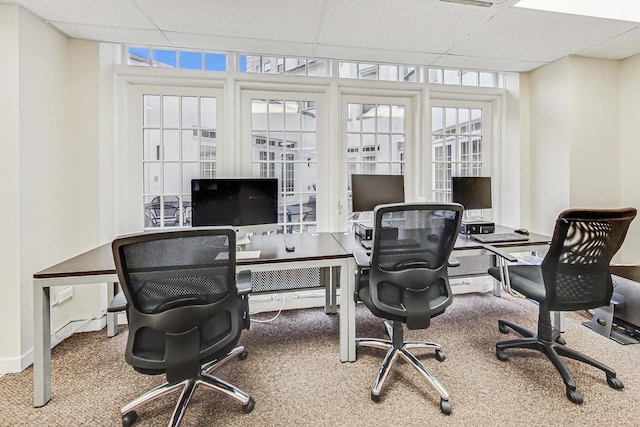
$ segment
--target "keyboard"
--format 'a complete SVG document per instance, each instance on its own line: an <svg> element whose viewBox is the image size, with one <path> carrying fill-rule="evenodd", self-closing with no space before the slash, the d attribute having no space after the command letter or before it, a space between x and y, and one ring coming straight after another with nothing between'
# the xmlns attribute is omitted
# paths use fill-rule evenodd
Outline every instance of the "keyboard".
<svg viewBox="0 0 640 427"><path fill-rule="evenodd" d="M260 250L244 250L240 251L236 251L236 258L239 259L250 259L259 258L260 256Z"/></svg>
<svg viewBox="0 0 640 427"><path fill-rule="evenodd" d="M384 248L409 248L413 247L415 248L420 247L420 243L415 240L411 239L384 239L380 241L380 246ZM373 241L371 240L361 240L361 244L365 249L370 250L372 249Z"/></svg>
<svg viewBox="0 0 640 427"><path fill-rule="evenodd" d="M528 241L530 237L517 233L491 233L487 234L477 234L471 235L471 238L481 243L496 243L509 242Z"/></svg>
<svg viewBox="0 0 640 427"><path fill-rule="evenodd" d="M254 259L260 257L260 250L237 250L236 253L236 259ZM220 252L215 259L218 260L225 260L229 258L228 252Z"/></svg>

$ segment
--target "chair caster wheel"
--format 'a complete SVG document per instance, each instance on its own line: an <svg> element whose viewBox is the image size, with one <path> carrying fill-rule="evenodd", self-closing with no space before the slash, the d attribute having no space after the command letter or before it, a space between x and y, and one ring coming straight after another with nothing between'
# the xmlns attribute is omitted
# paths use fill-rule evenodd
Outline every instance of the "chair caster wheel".
<svg viewBox="0 0 640 427"><path fill-rule="evenodd" d="M380 396L373 393L373 390L370 395L372 401L377 403L378 402L380 401Z"/></svg>
<svg viewBox="0 0 640 427"><path fill-rule="evenodd" d="M508 359L508 355L505 350L500 350L496 349L496 357L501 361L507 361Z"/></svg>
<svg viewBox="0 0 640 427"><path fill-rule="evenodd" d="M450 415L452 410L449 400L443 399L441 399L440 403L440 407L442 412L447 415Z"/></svg>
<svg viewBox="0 0 640 427"><path fill-rule="evenodd" d="M442 362L446 359L446 355L444 351L440 350L436 350L435 353L435 357L437 361Z"/></svg>
<svg viewBox="0 0 640 427"><path fill-rule="evenodd" d="M133 425L136 421L138 417L137 413L135 411L131 411L126 414L122 416L122 423L123 427L129 427Z"/></svg>
<svg viewBox="0 0 640 427"><path fill-rule="evenodd" d="M566 341L560 336L554 341L557 343L561 345L566 345Z"/></svg>
<svg viewBox="0 0 640 427"><path fill-rule="evenodd" d="M249 413L254 409L255 403L254 399L250 397L248 403L244 404L242 407L243 412L248 414Z"/></svg>
<svg viewBox="0 0 640 427"><path fill-rule="evenodd" d="M505 325L501 323L499 323L499 331L503 334L508 334L509 330L509 328Z"/></svg>
<svg viewBox="0 0 640 427"><path fill-rule="evenodd" d="M566 392L567 398L574 403L578 404L582 404L583 402L583 397L577 390L573 390L567 389Z"/></svg>
<svg viewBox="0 0 640 427"><path fill-rule="evenodd" d="M619 378L615 377L607 377L607 382L610 387L616 389L622 389L624 388L624 384L623 383Z"/></svg>
<svg viewBox="0 0 640 427"><path fill-rule="evenodd" d="M248 356L248 352L249 351L245 350L238 355L238 359L241 360L245 360Z"/></svg>

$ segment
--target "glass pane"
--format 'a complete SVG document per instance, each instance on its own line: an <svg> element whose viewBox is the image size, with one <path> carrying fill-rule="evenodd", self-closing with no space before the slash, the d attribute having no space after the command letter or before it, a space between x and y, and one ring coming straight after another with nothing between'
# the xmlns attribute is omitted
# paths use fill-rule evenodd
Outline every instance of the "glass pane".
<svg viewBox="0 0 640 427"><path fill-rule="evenodd" d="M460 85L461 80L460 71L458 70L453 70L445 69L444 72L444 84L459 85Z"/></svg>
<svg viewBox="0 0 640 427"><path fill-rule="evenodd" d="M163 96L162 100L163 104L163 118L162 122L164 127L172 127L177 128L179 125L179 96Z"/></svg>
<svg viewBox="0 0 640 427"><path fill-rule="evenodd" d="M444 116L444 112L442 107L432 107L432 133L440 134L444 133L444 128L443 124Z"/></svg>
<svg viewBox="0 0 640 427"><path fill-rule="evenodd" d="M482 110L480 109L471 109L471 123L472 133L477 134L483 133L482 132Z"/></svg>
<svg viewBox="0 0 640 427"><path fill-rule="evenodd" d="M150 66L150 49L146 48L132 47L128 47L128 52L127 65L140 66Z"/></svg>
<svg viewBox="0 0 640 427"><path fill-rule="evenodd" d="M195 69L199 70L202 69L202 52L180 51L180 68L187 69Z"/></svg>
<svg viewBox="0 0 640 427"><path fill-rule="evenodd" d="M453 108L445 108L445 128L447 134L455 134L457 127L457 109Z"/></svg>
<svg viewBox="0 0 640 427"><path fill-rule="evenodd" d="M307 131L316 131L317 127L316 102L314 101L306 102L306 106L301 110L302 116L301 115L302 130Z"/></svg>
<svg viewBox="0 0 640 427"><path fill-rule="evenodd" d="M357 78L357 63L344 62L340 62L339 65L339 77L342 78Z"/></svg>
<svg viewBox="0 0 640 427"><path fill-rule="evenodd" d="M348 113L347 122L347 132L360 132L361 104L347 104L347 115Z"/></svg>
<svg viewBox="0 0 640 427"><path fill-rule="evenodd" d="M478 86L478 73L474 71L462 71L462 85L467 86Z"/></svg>
<svg viewBox="0 0 640 427"><path fill-rule="evenodd" d="M198 97L182 97L182 128L196 128L199 126L198 119Z"/></svg>
<svg viewBox="0 0 640 427"><path fill-rule="evenodd" d="M274 74L278 74L279 73L278 66L279 60L281 60L281 58L273 57L267 57L263 56L262 59L262 73Z"/></svg>
<svg viewBox="0 0 640 427"><path fill-rule="evenodd" d="M210 97L200 97L200 124L202 128L216 129L217 125L217 99Z"/></svg>
<svg viewBox="0 0 640 427"><path fill-rule="evenodd" d="M378 132L390 132L391 109L391 105L377 105L377 128Z"/></svg>
<svg viewBox="0 0 640 427"><path fill-rule="evenodd" d="M402 164L394 163L391 166L390 174L395 175L399 175L403 174L403 171Z"/></svg>
<svg viewBox="0 0 640 427"><path fill-rule="evenodd" d="M329 76L329 65L327 60L313 60L309 59L307 69L307 74L310 76Z"/></svg>
<svg viewBox="0 0 640 427"><path fill-rule="evenodd" d="M158 194L161 192L160 173L160 163L144 163L143 168L143 192L146 194Z"/></svg>
<svg viewBox="0 0 640 427"><path fill-rule="evenodd" d="M182 161L198 161L198 132L197 128L192 130L182 130Z"/></svg>
<svg viewBox="0 0 640 427"><path fill-rule="evenodd" d="M147 129L143 131L143 160L160 160L160 131L156 129Z"/></svg>
<svg viewBox="0 0 640 427"><path fill-rule="evenodd" d="M299 102L295 101L286 101L285 106L286 115L285 116L285 129L288 131L300 131L300 126L301 115L300 113Z"/></svg>
<svg viewBox="0 0 640 427"><path fill-rule="evenodd" d="M363 152L363 156L373 156L372 160L375 160L376 151L375 140L375 135L371 134L364 134L362 135L363 141L363 146L362 148Z"/></svg>
<svg viewBox="0 0 640 427"><path fill-rule="evenodd" d="M428 73L429 75L429 83L441 84L444 82L443 75L443 70L441 69L434 69L430 68Z"/></svg>
<svg viewBox="0 0 640 427"><path fill-rule="evenodd" d="M386 135L377 135L378 151L378 161L385 162L390 161L390 137L387 133Z"/></svg>
<svg viewBox="0 0 640 427"><path fill-rule="evenodd" d="M170 161L180 161L179 154L179 130L165 130L163 133L163 159Z"/></svg>
<svg viewBox="0 0 640 427"><path fill-rule="evenodd" d="M178 194L181 189L181 180L179 163L164 163L164 173L163 194Z"/></svg>
<svg viewBox="0 0 640 427"><path fill-rule="evenodd" d="M200 167L200 178L215 178L216 176L216 164L213 162L201 162Z"/></svg>
<svg viewBox="0 0 640 427"><path fill-rule="evenodd" d="M205 53L204 58L204 64L205 70L218 71L226 71L226 55L224 54Z"/></svg>
<svg viewBox="0 0 640 427"><path fill-rule="evenodd" d="M362 132L371 132L375 131L376 109L374 104L363 104L362 109Z"/></svg>
<svg viewBox="0 0 640 427"><path fill-rule="evenodd" d="M468 109L459 109L459 115L458 119L459 123L459 133L464 134L469 134L471 130L469 119L470 114Z"/></svg>
<svg viewBox="0 0 640 427"><path fill-rule="evenodd" d="M285 58L284 63L284 73L288 75L306 75L306 60L303 58Z"/></svg>
<svg viewBox="0 0 640 427"><path fill-rule="evenodd" d="M379 174L383 174L387 175L392 173L391 172L390 165L387 163L378 163L376 173Z"/></svg>
<svg viewBox="0 0 640 427"><path fill-rule="evenodd" d="M160 207L160 203L159 202L160 196L144 196L145 211L144 226L145 228L152 227L161 227Z"/></svg>
<svg viewBox="0 0 640 427"><path fill-rule="evenodd" d="M143 95L143 127L160 127L160 96L154 95Z"/></svg>
<svg viewBox="0 0 640 427"><path fill-rule="evenodd" d="M158 50L153 50L153 56L156 63L152 64L155 66L168 67L176 68L176 60L177 56L175 50L164 50L160 49Z"/></svg>
<svg viewBox="0 0 640 427"><path fill-rule="evenodd" d="M246 65L246 72L255 73L262 73L261 60L261 56L245 55L247 56L241 55L241 71L245 71L245 70L242 70L242 63L243 61Z"/></svg>
<svg viewBox="0 0 640 427"><path fill-rule="evenodd" d="M392 145L391 143L391 156L392 161L398 161L403 160L402 155L404 152L404 135L395 134L391 136Z"/></svg>
<svg viewBox="0 0 640 427"><path fill-rule="evenodd" d="M417 76L417 71L416 67L406 67L400 66L399 69L399 78L401 81L412 82L416 82L418 81Z"/></svg>
<svg viewBox="0 0 640 427"><path fill-rule="evenodd" d="M216 160L216 143L215 132L213 131L202 130L201 132L209 135L209 137L201 136L200 141L200 160Z"/></svg>
<svg viewBox="0 0 640 427"><path fill-rule="evenodd" d="M252 99L252 129L257 130L267 130L267 122L266 118L267 108L266 100L258 99Z"/></svg>
<svg viewBox="0 0 640 427"><path fill-rule="evenodd" d="M380 75L379 80L394 81L398 81L398 67L394 65L380 65L379 67L379 71Z"/></svg>
<svg viewBox="0 0 640 427"><path fill-rule="evenodd" d="M287 151L291 151L291 145L294 141L284 141L284 132L269 132L269 144L273 144L272 149L281 152Z"/></svg>
<svg viewBox="0 0 640 427"><path fill-rule="evenodd" d="M392 126L392 132L405 132L405 125L404 121L405 115L405 107L401 105L394 105L391 110L392 116L391 122Z"/></svg>
<svg viewBox="0 0 640 427"><path fill-rule="evenodd" d="M495 78L495 73L491 72L480 72L479 75L479 86L484 87L496 87Z"/></svg>
<svg viewBox="0 0 640 427"><path fill-rule="evenodd" d="M268 116L268 125L270 130L284 130L284 119L283 115L284 111L284 101L277 100L279 101L272 100L267 104Z"/></svg>
<svg viewBox="0 0 640 427"><path fill-rule="evenodd" d="M182 194L190 194L191 190L191 180L200 178L198 163L183 163L182 166Z"/></svg>
<svg viewBox="0 0 640 427"><path fill-rule="evenodd" d="M358 78L362 79L377 80L378 78L378 66L375 64L358 63Z"/></svg>

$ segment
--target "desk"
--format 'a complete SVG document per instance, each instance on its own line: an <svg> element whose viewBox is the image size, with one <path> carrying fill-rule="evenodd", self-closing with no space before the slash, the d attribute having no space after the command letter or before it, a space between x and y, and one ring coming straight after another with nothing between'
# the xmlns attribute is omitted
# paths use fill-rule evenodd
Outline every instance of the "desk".
<svg viewBox="0 0 640 427"><path fill-rule="evenodd" d="M347 285L341 287L341 305L340 319L342 328L343 317L347 317L348 330L344 332L346 339L348 336L347 361L356 361L355 300L353 296L355 292L355 260L350 256L349 261L349 272L354 275L351 280L340 282ZM512 253L528 252L540 250L547 250L551 237L530 233L529 241L496 243L492 245ZM491 255L492 253L485 249L482 244L465 235L459 235L454 246L453 256L464 256ZM334 238L338 241L347 253L352 254L354 250L364 250L358 237L352 232L345 233L333 233ZM496 225L496 233L512 232L514 230ZM500 296L501 292L500 284L494 280L494 295ZM351 295L351 298L345 298L345 294ZM347 307L343 306L344 302L350 305ZM556 324L561 323L556 317ZM341 340L343 332L341 329ZM341 341L341 352L343 342Z"/></svg>
<svg viewBox="0 0 640 427"><path fill-rule="evenodd" d="M109 243L34 274L34 338L34 407L44 406L51 399L51 372L50 287L57 286L80 285L102 283L108 283L112 300L115 284L118 280L111 250L111 244ZM260 258L250 259L237 259L238 270L247 269L254 271L284 270L295 268L318 268L331 270L334 279L333 283L347 284L346 288L353 289L352 283L354 276L353 263L350 263L351 253L346 252L330 233L316 233L300 235L286 235L286 242L295 245L295 252L286 252L283 235L256 236L245 250L260 249ZM348 334L354 328L350 328L347 320L354 315L341 313L340 320L340 356L343 361L350 360L349 343L356 339ZM341 292L340 306L348 309L354 306L349 301L351 293ZM327 293L335 297L335 287Z"/></svg>

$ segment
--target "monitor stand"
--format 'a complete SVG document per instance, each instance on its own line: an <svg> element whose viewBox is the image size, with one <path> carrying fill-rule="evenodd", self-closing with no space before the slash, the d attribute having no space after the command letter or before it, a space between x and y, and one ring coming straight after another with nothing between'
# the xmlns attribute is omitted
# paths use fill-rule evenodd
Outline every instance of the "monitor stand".
<svg viewBox="0 0 640 427"><path fill-rule="evenodd" d="M240 246L247 245L251 243L251 241L248 234L237 234L236 237L236 246Z"/></svg>

